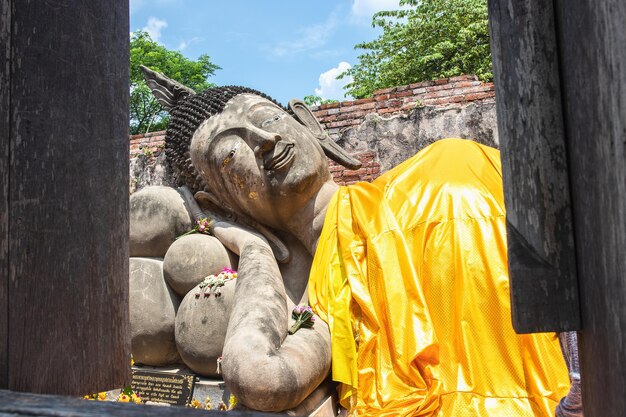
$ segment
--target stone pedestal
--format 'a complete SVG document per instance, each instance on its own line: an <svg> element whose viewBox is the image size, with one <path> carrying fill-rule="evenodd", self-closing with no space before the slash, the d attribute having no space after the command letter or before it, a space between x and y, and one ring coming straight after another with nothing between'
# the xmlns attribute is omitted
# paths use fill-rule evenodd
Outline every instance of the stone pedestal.
<svg viewBox="0 0 626 417"><path fill-rule="evenodd" d="M326 417L334 417L338 415L338 399L335 384L328 379L324 382L296 408L278 413L269 413L278 415L289 416ZM192 398L198 400L201 404L205 404L206 399L209 398L212 405L212 409L217 410L220 403L229 404L230 393L223 380L219 379L212 379L201 377L196 377L194 392ZM181 365L182 366L164 367L149 367L145 366L137 367L133 367L134 370L140 370L164 373L172 373L193 374L193 371ZM108 392L107 398L113 400L117 397L119 390ZM245 407L239 404L235 409L242 410L249 410ZM268 413L258 413L265 415Z"/></svg>

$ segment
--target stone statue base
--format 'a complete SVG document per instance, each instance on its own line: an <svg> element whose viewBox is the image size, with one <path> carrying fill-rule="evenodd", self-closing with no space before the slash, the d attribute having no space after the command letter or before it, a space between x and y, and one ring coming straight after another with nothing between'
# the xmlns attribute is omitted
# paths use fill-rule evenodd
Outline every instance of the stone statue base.
<svg viewBox="0 0 626 417"><path fill-rule="evenodd" d="M298 406L292 409L277 413L269 413L278 415L291 416L324 417L333 417L337 416L339 411L336 385L328 378L317 388ZM223 380L196 376L194 389L192 398L197 399L200 403L204 405L207 398L210 399L213 410L218 410L220 402L228 406L231 395ZM177 366L160 367L142 366L132 366L133 371L146 371L160 373L164 375L173 374L194 374L193 371L183 365ZM107 391L107 401L115 401L120 391L120 389ZM239 403L234 409L241 410L250 410ZM149 405L157 405L170 406L166 404L149 403ZM260 414L266 415L268 413L265 412Z"/></svg>

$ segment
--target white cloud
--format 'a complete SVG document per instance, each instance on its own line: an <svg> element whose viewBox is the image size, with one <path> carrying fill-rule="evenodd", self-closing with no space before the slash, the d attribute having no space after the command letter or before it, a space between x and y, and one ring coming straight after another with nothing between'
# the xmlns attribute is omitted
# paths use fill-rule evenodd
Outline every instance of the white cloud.
<svg viewBox="0 0 626 417"><path fill-rule="evenodd" d="M199 37L193 37L192 39L186 40L181 41L177 48L179 51L183 51L184 50L190 45L201 40L203 40Z"/></svg>
<svg viewBox="0 0 626 417"><path fill-rule="evenodd" d="M166 20L159 19L152 16L148 18L148 22L146 26L141 29L146 32L147 32L154 41L159 41L161 36L161 31L169 25Z"/></svg>
<svg viewBox="0 0 626 417"><path fill-rule="evenodd" d="M333 14L325 23L315 25L303 28L298 31L298 37L294 40L281 42L271 49L272 54L279 57L296 54L302 52L323 47L328 41L336 26L336 20Z"/></svg>
<svg viewBox="0 0 626 417"><path fill-rule="evenodd" d="M338 75L351 68L350 64L344 61L343 61L338 64L338 66L320 74L319 79L319 88L315 88L315 95L320 97L323 99L328 99L343 100L345 92L343 89L344 86L352 81L352 77L348 76L341 79L335 79Z"/></svg>
<svg viewBox="0 0 626 417"><path fill-rule="evenodd" d="M400 9L399 0L353 0L351 11L351 17L354 22L370 24L374 13L385 10L393 10Z"/></svg>

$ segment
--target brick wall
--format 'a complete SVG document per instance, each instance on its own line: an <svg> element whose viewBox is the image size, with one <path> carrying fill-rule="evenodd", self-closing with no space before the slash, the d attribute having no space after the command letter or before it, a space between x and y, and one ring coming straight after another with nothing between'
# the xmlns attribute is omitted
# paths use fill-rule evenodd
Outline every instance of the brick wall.
<svg viewBox="0 0 626 417"><path fill-rule="evenodd" d="M474 101L494 100L495 94L493 83L483 83L474 76L470 75L464 75L455 77L423 82L375 91L371 98L327 104L311 108L315 115L331 137L335 140L339 137L341 130L361 124L367 114L374 113L387 116L402 113L406 113L417 107L428 106L435 106L458 107Z"/></svg>
<svg viewBox="0 0 626 417"><path fill-rule="evenodd" d="M376 159L376 152L372 151L368 151L352 155L361 161L362 165L360 169L354 171L347 169L341 165L329 160L329 169L336 183L340 185L349 185L361 181L371 182L381 174L381 168L380 164Z"/></svg>
<svg viewBox="0 0 626 417"><path fill-rule="evenodd" d="M495 98L493 83L483 83L474 76L467 75L418 83L375 91L371 98L334 103L312 107L313 112L332 138L336 141L341 135L342 131L360 125L368 114L373 113L384 116L408 113L415 108L428 106L441 107L461 107L472 102L493 102ZM371 181L380 175L381 169L376 152L370 150L352 155L362 162L363 166L359 170L351 171L329 160L330 170L336 182L341 185L346 185L361 181ZM165 131L161 131L130 136L130 158L145 158L148 165L154 162L164 149Z"/></svg>
<svg viewBox="0 0 626 417"><path fill-rule="evenodd" d="M141 154L142 154L148 157L158 156L164 148L165 142L165 131L157 131L144 134L130 135L130 158L134 158Z"/></svg>

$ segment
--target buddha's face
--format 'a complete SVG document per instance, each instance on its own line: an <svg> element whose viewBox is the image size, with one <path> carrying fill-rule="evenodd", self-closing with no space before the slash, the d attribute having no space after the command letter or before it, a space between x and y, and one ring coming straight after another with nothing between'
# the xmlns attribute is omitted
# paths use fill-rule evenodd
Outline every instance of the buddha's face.
<svg viewBox="0 0 626 417"><path fill-rule="evenodd" d="M241 210L260 222L279 229L311 198L330 177L326 158L318 141L307 128L270 101L252 94L244 94L233 97L227 104L223 112L210 118L201 125L193 136L190 148L192 162L207 184L224 184L224 189L211 189L219 197L224 192L231 198L220 198L226 201L235 201Z"/></svg>

